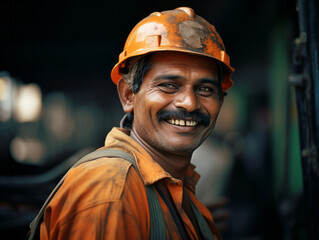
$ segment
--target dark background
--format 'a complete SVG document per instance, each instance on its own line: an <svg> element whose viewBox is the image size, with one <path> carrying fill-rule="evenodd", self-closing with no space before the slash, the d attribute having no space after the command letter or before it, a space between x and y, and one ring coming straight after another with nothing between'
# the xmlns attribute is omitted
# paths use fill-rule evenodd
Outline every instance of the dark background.
<svg viewBox="0 0 319 240"><path fill-rule="evenodd" d="M223 194L230 198L234 214L229 232L224 234L226 239L283 239L291 224L299 235L303 230L298 205L300 201L298 194L302 191L300 170L298 166L289 170L281 162L276 162L284 153L276 141L297 142L294 134L291 141L273 130L284 128L285 120L277 119L276 112L286 116L286 108L292 100L288 98L290 90L285 87L293 48L293 40L298 34L295 1L259 0L225 0L221 1L207 0L177 1L103 1L95 0L43 1L9 0L0 2L0 72L5 73L20 84L37 83L41 89L43 100L43 115L37 123L18 123L11 119L7 122L0 122L1 144L0 142L2 196L0 200L1 230L8 239L22 239L27 229L26 224L32 218L55 181L47 183L41 192L37 185L19 186L9 184L11 180L26 176L32 176L46 171L86 147L94 148L103 145L104 137L113 126L117 126L122 114L115 87L110 78L110 72L123 48L127 36L136 23L154 11L161 11L183 6L192 7L196 13L215 25L223 40L232 65L237 71L233 74L234 88L229 91L229 95L240 96L237 100L243 104L237 106L239 123L230 130L240 134L241 137L228 141L232 153L234 164ZM45 110L48 103L56 96L62 101L74 122L73 131L70 137L61 139L54 139L45 127ZM18 136L37 138L45 145L46 152L40 164L34 164L17 162L11 154L10 145L13 139ZM290 171L294 180L282 178L282 172ZM292 118L290 114L286 119L295 119L295 108L292 101ZM86 112L86 118L79 118L79 109ZM225 137L225 132L216 133L217 140ZM282 204L287 198L288 203L282 211ZM297 219L292 225L287 219ZM298 154L294 153L294 157L299 161ZM259 167L251 168L257 162Z"/></svg>
<svg viewBox="0 0 319 240"><path fill-rule="evenodd" d="M231 57L232 64L240 71L241 66L250 64L261 66L267 64L267 51L271 28L278 21L293 15L294 1L254 1L250 0L236 1L229 0L221 1L210 1L206 0L194 1L163 1L150 3L149 1L123 1L119 2L97 1L83 1L2 1L0 18L1 22L1 70L5 70L15 77L22 79L25 83L34 82L39 83L44 92L60 90L73 91L102 91L105 96L114 95L113 87L110 83L109 73L123 47L126 38L129 32L137 22L154 11L170 9L180 6L189 6L194 8L196 12L215 25L225 43L227 51ZM252 84L259 82L255 86L261 87L262 81L247 80ZM252 66L251 71L256 71Z"/></svg>

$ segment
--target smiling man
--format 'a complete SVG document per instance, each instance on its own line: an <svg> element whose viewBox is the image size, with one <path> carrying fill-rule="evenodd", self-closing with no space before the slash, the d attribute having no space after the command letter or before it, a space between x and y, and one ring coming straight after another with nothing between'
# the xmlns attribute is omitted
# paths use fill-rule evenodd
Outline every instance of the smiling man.
<svg viewBox="0 0 319 240"><path fill-rule="evenodd" d="M134 113L134 119L132 126L131 137L147 150L155 161L161 165L167 172L177 179L184 180L185 175L190 162L193 151L205 140L212 130L215 124L216 119L223 101L223 94L220 94L218 80L218 67L214 60L205 57L176 52L158 52L150 54L147 58L148 64L147 71L144 76L139 91L133 94L131 87L123 77L118 84L118 91L124 110L129 113Z"/></svg>
<svg viewBox="0 0 319 240"><path fill-rule="evenodd" d="M174 10L154 13L137 24L128 37L123 51L119 57L119 61L112 70L111 77L117 88L120 100L126 114L121 123L121 127L113 129L106 137L105 146L96 152L108 149L118 150L132 156L133 162L120 154L109 157L103 155L91 161L83 163L71 169L66 176L62 185L44 208L40 235L42 239L221 239L209 210L195 198L195 186L199 176L194 170L191 160L193 151L198 148L209 135L214 127L223 102L225 92L234 84L230 77L234 70L231 66L222 41L215 28L189 8L183 7Z"/></svg>

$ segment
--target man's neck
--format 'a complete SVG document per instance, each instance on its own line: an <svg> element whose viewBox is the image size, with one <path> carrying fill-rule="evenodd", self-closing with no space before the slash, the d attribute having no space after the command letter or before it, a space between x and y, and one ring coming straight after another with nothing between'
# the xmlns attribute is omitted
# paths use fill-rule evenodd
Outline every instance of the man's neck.
<svg viewBox="0 0 319 240"><path fill-rule="evenodd" d="M167 172L173 176L174 178L179 179L183 181L187 173L187 170L189 166L191 159L191 155L189 156L180 156L175 154L167 153L163 154L165 153L160 152L151 146L142 139L141 139L137 133L133 128L131 132L130 136L146 150L150 155L153 159L155 161Z"/></svg>

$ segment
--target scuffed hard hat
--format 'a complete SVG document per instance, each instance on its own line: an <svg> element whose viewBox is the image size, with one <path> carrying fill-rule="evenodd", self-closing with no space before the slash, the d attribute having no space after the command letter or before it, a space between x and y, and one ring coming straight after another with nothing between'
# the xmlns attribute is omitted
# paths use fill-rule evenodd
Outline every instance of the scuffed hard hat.
<svg viewBox="0 0 319 240"><path fill-rule="evenodd" d="M119 61L113 68L111 72L111 79L116 85L121 76L121 69L126 67L127 60L133 57L141 56L149 53L161 51L174 51L210 57L222 63L224 70L224 77L222 85L223 92L229 89L234 85L231 78L234 68L230 66L230 59L225 50L224 44L215 27L199 16L195 14L193 9L186 7L181 7L174 10L159 12L155 12L146 17L135 26L129 35L126 41L123 52L119 56Z"/></svg>

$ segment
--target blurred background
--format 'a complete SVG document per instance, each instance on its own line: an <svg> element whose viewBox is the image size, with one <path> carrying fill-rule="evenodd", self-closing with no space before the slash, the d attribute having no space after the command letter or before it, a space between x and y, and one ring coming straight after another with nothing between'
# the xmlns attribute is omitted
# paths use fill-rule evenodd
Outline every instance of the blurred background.
<svg viewBox="0 0 319 240"><path fill-rule="evenodd" d="M149 1L107 1L95 0L41 1L9 0L0 2L0 218L0 229L1 239L25 239L29 224L58 180L73 163L86 153L104 144L104 138L113 126L118 126L123 113L117 96L116 87L111 81L110 72L123 48L127 36L136 23L154 11L161 11L187 5L215 26L223 40L235 71L233 75L234 87L229 91L215 130L206 143L194 154L194 160L203 179L199 182L198 197L208 204L226 196L231 214L226 230L222 232L224 239L307 239L307 218L304 200L297 107L294 87L288 81L291 75L295 40L299 35L297 1L283 0L201 0L179 1L175 0Z"/></svg>

